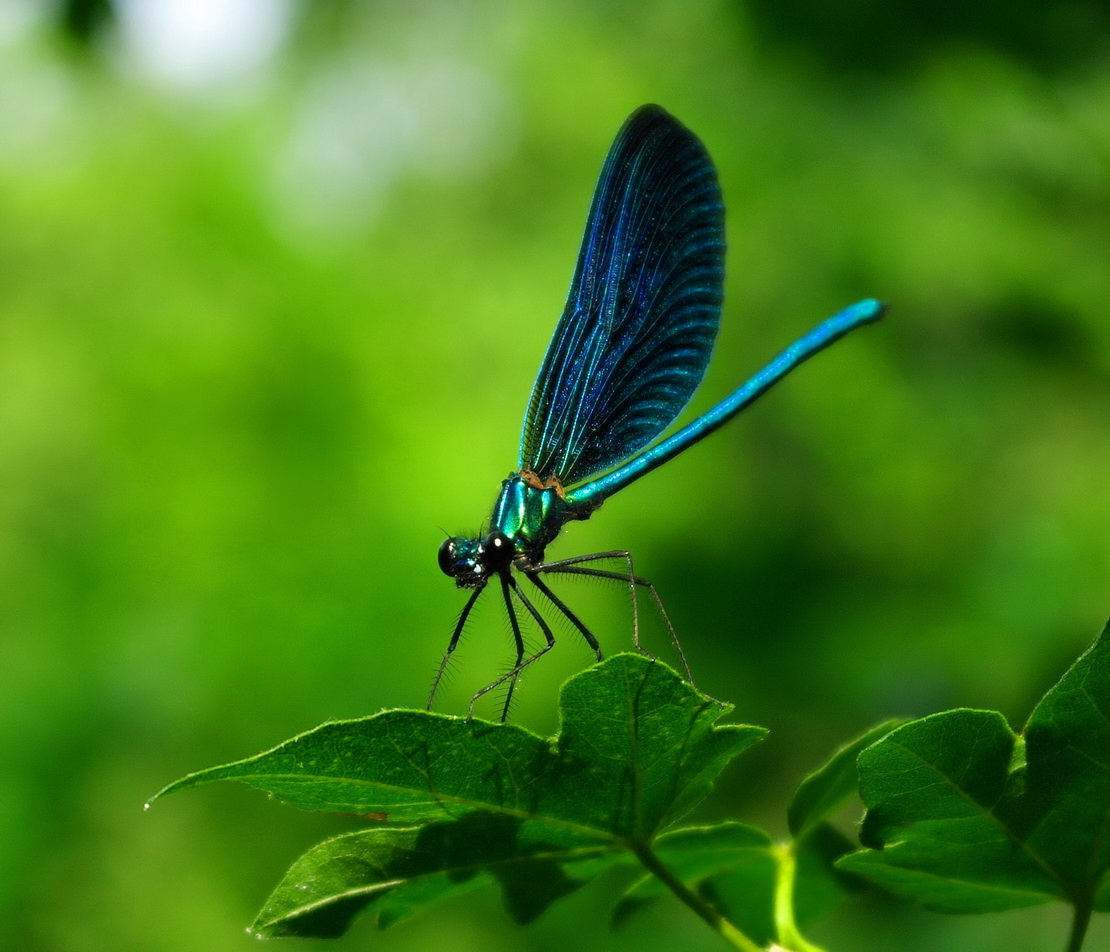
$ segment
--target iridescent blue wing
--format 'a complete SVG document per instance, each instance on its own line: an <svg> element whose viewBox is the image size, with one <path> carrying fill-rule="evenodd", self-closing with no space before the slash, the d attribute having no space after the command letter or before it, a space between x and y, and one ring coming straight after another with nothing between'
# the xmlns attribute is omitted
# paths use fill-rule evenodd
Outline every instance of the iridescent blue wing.
<svg viewBox="0 0 1110 952"><path fill-rule="evenodd" d="M555 477L566 486L614 466L650 442L680 414L705 374L718 327L723 293L724 209L714 166L703 145L690 131L657 105L639 108L625 123L610 150L597 185L567 303L546 354L531 397L522 434L520 464L544 479Z"/></svg>

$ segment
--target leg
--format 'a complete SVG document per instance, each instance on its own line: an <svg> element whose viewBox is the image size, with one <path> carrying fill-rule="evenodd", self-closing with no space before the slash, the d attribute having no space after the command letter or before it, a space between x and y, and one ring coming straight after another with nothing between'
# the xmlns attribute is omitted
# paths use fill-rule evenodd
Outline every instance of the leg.
<svg viewBox="0 0 1110 952"><path fill-rule="evenodd" d="M640 645L639 636L638 602L635 589L636 584L651 584L634 577L631 556L627 550L613 550L605 552L583 555L546 563L536 568L536 572L562 572L566 574L578 574L624 581L629 584L633 618L633 638L636 649L650 656ZM578 567L583 563L610 559L622 559L627 562L629 571L625 574L595 569L585 569Z"/></svg>
<svg viewBox="0 0 1110 952"><path fill-rule="evenodd" d="M511 680L514 688L517 679L522 671L549 651L555 645L555 637L550 627L532 603L520 588L510 573L506 571L502 577L503 588L506 596L506 603L517 641L518 649L517 663L514 668L477 692L472 698L467 717L472 717L474 707L477 700L507 681ZM546 643L540 650L523 660L523 643L519 629L519 623L509 597L509 588L540 627L545 637ZM502 722L507 718L509 698L502 712Z"/></svg>
<svg viewBox="0 0 1110 952"><path fill-rule="evenodd" d="M595 653L598 662L603 661L603 654L596 638L580 619L576 615L536 574L528 573L527 577L563 614L579 631Z"/></svg>
<svg viewBox="0 0 1110 952"><path fill-rule="evenodd" d="M631 554L626 550L615 550L575 557L542 564L536 568L536 572L548 572L610 579L627 583L630 587L633 612L633 640L635 649L653 659L653 655L641 646L639 635L639 622L636 586L644 587L649 591L657 609L666 626L689 683L694 685L691 671L676 631L666 611L663 603L653 583L635 575ZM583 563L606 559L623 559L628 567L627 573L611 571L584 566Z"/></svg>
<svg viewBox="0 0 1110 952"><path fill-rule="evenodd" d="M518 617L512 603L510 589L511 575L503 572L500 577L503 598L514 638L516 650L516 660L508 679L508 686L501 716L502 724L506 721L517 681L517 676L520 669L525 650ZM472 698L471 710L474 705Z"/></svg>
<svg viewBox="0 0 1110 952"><path fill-rule="evenodd" d="M459 641L469 615L483 589L482 587L474 589L463 609L457 622L446 652L434 678L426 706L426 710L431 710L439 686L454 651Z"/></svg>

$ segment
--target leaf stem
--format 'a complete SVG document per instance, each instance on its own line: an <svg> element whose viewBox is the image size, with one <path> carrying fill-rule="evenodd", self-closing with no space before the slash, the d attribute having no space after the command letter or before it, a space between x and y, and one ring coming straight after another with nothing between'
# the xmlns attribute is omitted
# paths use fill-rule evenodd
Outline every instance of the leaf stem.
<svg viewBox="0 0 1110 952"><path fill-rule="evenodd" d="M1071 931L1065 952L1081 952L1093 910L1093 897L1088 897L1075 902Z"/></svg>
<svg viewBox="0 0 1110 952"><path fill-rule="evenodd" d="M794 908L794 894L796 874L796 843L787 842L778 846L775 851L777 871L774 901L774 921L779 944L792 952L824 952L821 948L810 943L802 936L795 921Z"/></svg>
<svg viewBox="0 0 1110 952"><path fill-rule="evenodd" d="M647 842L635 841L630 844L632 850L645 868L666 885L668 889L690 908L734 948L743 952L763 952L762 948L680 880L658 857Z"/></svg>

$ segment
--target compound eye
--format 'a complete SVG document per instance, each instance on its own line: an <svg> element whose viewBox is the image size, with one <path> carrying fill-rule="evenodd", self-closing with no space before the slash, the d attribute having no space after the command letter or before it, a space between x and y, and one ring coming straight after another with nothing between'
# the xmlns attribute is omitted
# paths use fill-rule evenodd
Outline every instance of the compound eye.
<svg viewBox="0 0 1110 952"><path fill-rule="evenodd" d="M440 546L438 552L438 560L439 566L442 572L447 575L453 577L457 574L457 538L447 538Z"/></svg>
<svg viewBox="0 0 1110 952"><path fill-rule="evenodd" d="M515 553L515 548L512 541L503 531L493 531L483 540L481 558L484 565L491 570L498 570L509 565Z"/></svg>

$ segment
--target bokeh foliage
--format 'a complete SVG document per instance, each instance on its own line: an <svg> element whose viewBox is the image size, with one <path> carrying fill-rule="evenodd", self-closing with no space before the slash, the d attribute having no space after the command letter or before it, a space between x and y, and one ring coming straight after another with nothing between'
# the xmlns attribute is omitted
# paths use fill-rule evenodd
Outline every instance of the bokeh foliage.
<svg viewBox="0 0 1110 952"><path fill-rule="evenodd" d="M1000 710L1018 720L1099 628L1110 607L1110 277L1110 67L1097 4L1036 2L970 23L903 2L865 19L849 3L589 2L349 3L296 6L292 32L267 72L236 90L169 90L131 69L118 20L107 4L68 4L0 48L0 820L0 947L49 950L232 949L289 854L352 822L263 809L243 792L214 790L140 816L141 801L166 780L207 763L237 758L327 719L420 704L461 601L433 558L443 533L476 529L513 462L521 413L568 283L594 179L616 128L639 103L657 100L703 137L721 170L730 245L724 327L698 406L708 406L814 322L863 295L893 303L887 320L835 347L721 433L620 496L558 543L557 554L627 546L662 592L702 688L773 733L702 809L785 827L784 801L809 765L872 721L966 705ZM501 921L493 897L476 894L388 935L389 949L550 948L717 948L682 909L661 907L611 937L601 927L618 882L587 888L523 932ZM963 921L883 905L854 908L822 927L832 948L1055 949L1061 913L1048 909ZM442 707L453 712L508 659L508 634L492 605L478 617ZM567 631L561 644L527 678L515 716L538 731L553 727L556 684L590 657ZM584 584L570 594L613 649L628 644L622 593ZM359 136L326 138L365 117Z"/></svg>

